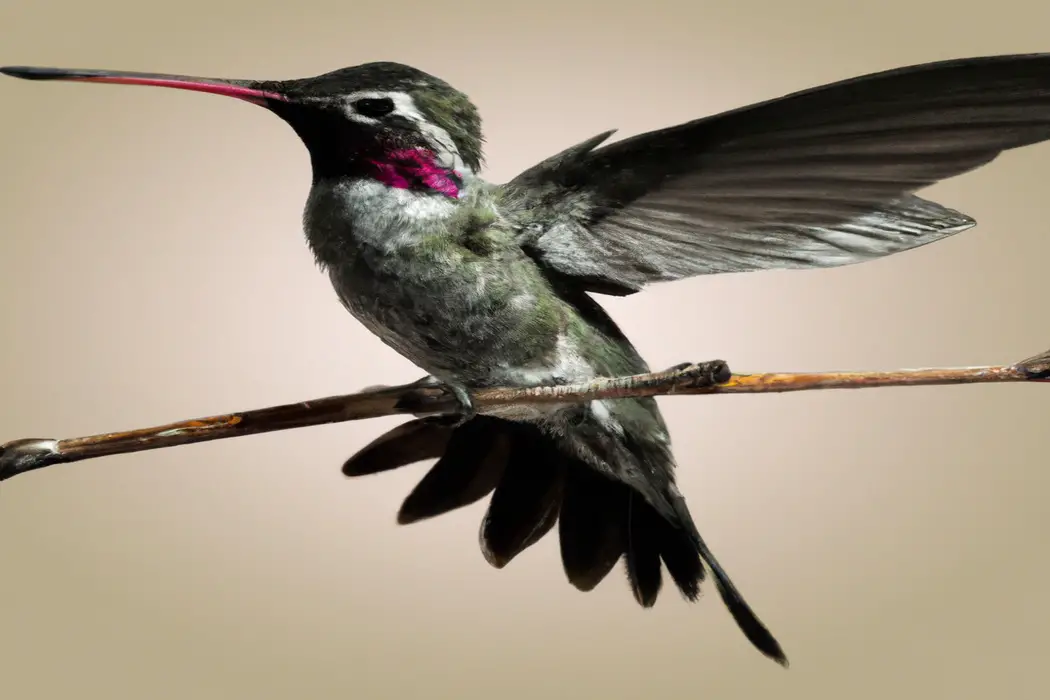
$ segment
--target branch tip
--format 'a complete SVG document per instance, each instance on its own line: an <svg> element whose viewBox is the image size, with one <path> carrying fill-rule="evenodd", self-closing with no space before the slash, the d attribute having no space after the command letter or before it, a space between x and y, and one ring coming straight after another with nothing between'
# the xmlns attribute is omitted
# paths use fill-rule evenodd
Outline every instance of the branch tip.
<svg viewBox="0 0 1050 700"><path fill-rule="evenodd" d="M62 460L58 447L57 441L49 439L34 439L30 438L11 441L0 446L0 481L8 479L19 474L52 465Z"/></svg>

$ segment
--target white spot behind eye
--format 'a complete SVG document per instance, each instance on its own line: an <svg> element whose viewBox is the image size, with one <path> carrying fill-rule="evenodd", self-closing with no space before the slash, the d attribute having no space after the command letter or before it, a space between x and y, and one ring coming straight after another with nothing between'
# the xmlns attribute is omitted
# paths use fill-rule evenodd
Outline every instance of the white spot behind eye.
<svg viewBox="0 0 1050 700"><path fill-rule="evenodd" d="M417 107L410 94L399 91L371 91L352 92L344 97L344 112L349 119L359 123L373 125L380 124L382 120L366 116L357 112L352 105L359 99L389 99L394 103L394 109L388 116L398 116L414 122L437 155L441 164L460 173L474 174L461 159L458 149L447 131L429 121Z"/></svg>
<svg viewBox="0 0 1050 700"><path fill-rule="evenodd" d="M380 120L358 113L354 107L354 103L363 99L390 99L394 105L394 110L390 113L401 116L416 122L425 122L424 117L415 106L411 96L406 93L393 91L360 91L344 96L344 110L348 118L361 123L372 124L377 124Z"/></svg>

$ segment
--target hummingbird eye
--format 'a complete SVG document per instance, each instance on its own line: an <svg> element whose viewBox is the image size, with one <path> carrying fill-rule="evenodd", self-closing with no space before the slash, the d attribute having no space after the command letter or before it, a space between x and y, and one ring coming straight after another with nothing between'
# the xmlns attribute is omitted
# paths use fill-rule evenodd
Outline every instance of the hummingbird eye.
<svg viewBox="0 0 1050 700"><path fill-rule="evenodd" d="M379 118L387 115L394 111L395 107L393 100L389 98L362 98L353 102L353 106L356 112L364 116L374 118Z"/></svg>

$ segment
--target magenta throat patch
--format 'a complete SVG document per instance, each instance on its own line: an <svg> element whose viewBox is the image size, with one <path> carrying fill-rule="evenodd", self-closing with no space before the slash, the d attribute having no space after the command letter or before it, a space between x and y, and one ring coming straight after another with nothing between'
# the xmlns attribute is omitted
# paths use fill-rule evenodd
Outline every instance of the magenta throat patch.
<svg viewBox="0 0 1050 700"><path fill-rule="evenodd" d="M403 149L388 153L383 161L373 160L378 180L389 186L404 189L425 189L454 198L458 198L462 183L462 176L454 170L437 165L435 153L426 149Z"/></svg>

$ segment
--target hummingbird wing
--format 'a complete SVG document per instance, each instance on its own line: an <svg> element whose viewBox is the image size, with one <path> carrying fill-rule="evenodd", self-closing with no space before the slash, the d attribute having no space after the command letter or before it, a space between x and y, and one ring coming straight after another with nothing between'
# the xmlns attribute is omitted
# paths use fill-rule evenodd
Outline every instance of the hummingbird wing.
<svg viewBox="0 0 1050 700"><path fill-rule="evenodd" d="M916 190L987 164L1006 150L1050 139L1050 53L942 61L877 73L816 88L600 146L614 132L606 132L570 148L525 171L500 188L505 208L520 226L519 242L543 267L592 291L629 295L648 283L705 274L780 268L810 268L846 265L914 248L972 227L973 218L913 195Z"/></svg>

